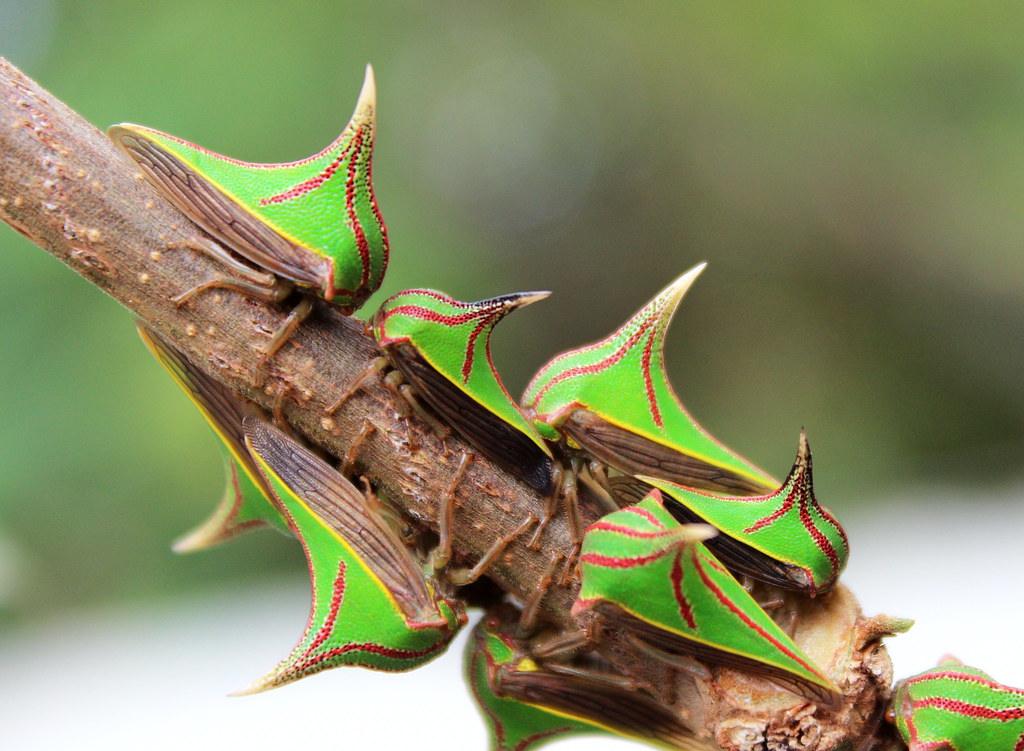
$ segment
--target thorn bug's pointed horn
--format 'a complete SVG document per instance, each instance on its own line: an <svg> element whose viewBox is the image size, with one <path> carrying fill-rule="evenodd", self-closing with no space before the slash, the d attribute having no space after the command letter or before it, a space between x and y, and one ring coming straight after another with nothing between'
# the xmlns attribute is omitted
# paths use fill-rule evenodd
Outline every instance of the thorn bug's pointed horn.
<svg viewBox="0 0 1024 751"><path fill-rule="evenodd" d="M798 447L794 463L787 480L803 476L803 481L811 486L812 458L811 451L807 437L806 429L802 427L800 433L798 441Z"/></svg>
<svg viewBox="0 0 1024 751"><path fill-rule="evenodd" d="M803 466L809 466L811 462L811 452L808 441L806 429L802 427L800 433L798 441L798 449L796 459L796 464Z"/></svg>
<svg viewBox="0 0 1024 751"><path fill-rule="evenodd" d="M377 98L375 75L372 65L368 63L365 69L364 80L351 119L352 125L367 124L373 129L376 120Z"/></svg>
<svg viewBox="0 0 1024 751"><path fill-rule="evenodd" d="M660 309L658 315L662 319L664 327L668 325L683 298L707 266L707 262L701 262L678 277L655 297L655 303Z"/></svg>
<svg viewBox="0 0 1024 751"><path fill-rule="evenodd" d="M477 301L473 305L483 308L500 307L504 309L502 316L514 310L545 299L550 296L551 292L544 290L539 291L529 291L510 293L497 296Z"/></svg>
<svg viewBox="0 0 1024 751"><path fill-rule="evenodd" d="M185 533L172 542L171 548L174 553L181 555L189 554L210 548L218 542L219 538L214 534L213 525L208 521Z"/></svg>
<svg viewBox="0 0 1024 751"><path fill-rule="evenodd" d="M680 545L685 545L702 542L715 537L719 534L718 529L712 525L703 523L689 523L682 525L672 533L672 539ZM664 496L660 490L652 487L643 500L652 499L663 508L665 504Z"/></svg>
<svg viewBox="0 0 1024 751"><path fill-rule="evenodd" d="M230 692L228 696L232 698L237 698L249 696L265 692L279 685L273 679L275 674L272 672L258 679L248 686L244 688Z"/></svg>
<svg viewBox="0 0 1024 751"><path fill-rule="evenodd" d="M508 295L505 303L510 310L522 307L547 299L552 293L548 290L541 290L537 291L530 291L514 293Z"/></svg>
<svg viewBox="0 0 1024 751"><path fill-rule="evenodd" d="M781 492L785 489L801 487L813 498L814 492L813 485L812 456L807 437L806 430L802 427L799 435L797 452L792 467L777 492Z"/></svg>
<svg viewBox="0 0 1024 751"><path fill-rule="evenodd" d="M675 539L679 544L684 545L703 542L717 536L720 532L712 525L700 523L682 525L673 535Z"/></svg>

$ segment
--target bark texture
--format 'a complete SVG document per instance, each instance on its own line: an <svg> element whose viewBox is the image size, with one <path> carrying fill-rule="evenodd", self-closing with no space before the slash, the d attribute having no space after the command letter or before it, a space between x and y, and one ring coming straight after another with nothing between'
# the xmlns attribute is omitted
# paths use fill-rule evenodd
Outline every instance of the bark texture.
<svg viewBox="0 0 1024 751"><path fill-rule="evenodd" d="M442 441L416 418L401 418L389 392L373 380L333 416L324 411L365 369L377 352L362 323L322 304L260 377L256 368L262 349L287 312L229 292L206 293L178 309L170 298L221 271L210 260L175 246L199 231L149 185L132 162L118 152L106 136L7 62L0 59L0 218L123 304L211 376L269 411L277 409L298 436L338 458L345 457L357 435L365 434L354 463L381 494L418 524L433 526L440 499L448 487L465 445L455 436ZM877 726L891 683L891 666L880 640L888 623L862 617L855 598L842 586L824 599L796 602L795 640L833 676L845 694L845 704L834 714L818 709L768 683L724 669L713 669L708 679L670 671L632 648L622 634L607 633L602 651L617 668L675 707L696 731L728 750L788 749L818 750L883 748L885 731ZM457 561L472 564L497 537L511 531L530 513L539 514L544 502L531 488L477 456L457 489L454 544ZM538 551L527 548L524 537L513 543L489 575L504 591L525 600L546 574L553 555L571 550L570 533L561 515L549 525ZM553 588L541 604L541 617L556 628L574 628L569 611L576 592L573 586ZM124 336L134 336L126 319Z"/></svg>

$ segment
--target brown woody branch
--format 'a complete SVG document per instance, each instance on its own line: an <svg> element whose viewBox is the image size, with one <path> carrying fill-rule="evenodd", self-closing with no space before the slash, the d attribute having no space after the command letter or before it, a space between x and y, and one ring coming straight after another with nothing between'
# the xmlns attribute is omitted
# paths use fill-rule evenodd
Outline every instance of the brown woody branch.
<svg viewBox="0 0 1024 751"><path fill-rule="evenodd" d="M418 523L431 527L464 445L456 436L443 441L415 419L400 418L388 391L373 382L330 417L324 410L360 375L377 353L362 324L322 304L259 378L256 369L262 349L286 312L228 292L204 294L180 309L170 299L218 271L208 259L174 246L196 235L197 229L155 191L100 131L0 58L0 218L119 301L214 378L268 410L278 410L298 436L341 458L366 425L374 426L359 448L356 466L384 496ZM730 749L836 749L848 741L869 749L876 741L875 721L891 680L888 658L878 639L886 624L861 618L855 599L843 588L813 603L797 603L796 640L841 683L847 702L836 714L813 710L771 685L724 669L705 680L671 672L630 648L621 634L607 634L603 651L618 669L648 686L687 717L691 725ZM511 531L531 512L538 515L545 501L526 485L477 456L457 489L454 546L457 558L472 564L497 537ZM554 519L536 552L517 539L488 576L508 593L525 600L545 575L553 555L571 550L569 532L562 517ZM574 628L569 611L576 592L574 586L553 588L540 605L542 617L557 628Z"/></svg>

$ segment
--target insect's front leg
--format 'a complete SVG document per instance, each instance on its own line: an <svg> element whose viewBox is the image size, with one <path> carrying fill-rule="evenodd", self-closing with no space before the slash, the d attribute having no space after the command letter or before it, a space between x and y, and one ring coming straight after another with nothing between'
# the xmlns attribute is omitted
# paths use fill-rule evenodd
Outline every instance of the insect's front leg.
<svg viewBox="0 0 1024 751"><path fill-rule="evenodd" d="M300 325L312 312L314 308L313 298L303 297L300 301L291 311L273 334L257 364L257 369L262 369L271 358L284 346Z"/></svg>
<svg viewBox="0 0 1024 751"><path fill-rule="evenodd" d="M486 572L503 553L510 543L527 532L537 522L537 518L531 513L512 531L498 538L472 568L450 570L447 574L448 579L457 586L464 586L474 582L486 573Z"/></svg>
<svg viewBox="0 0 1024 751"><path fill-rule="evenodd" d="M555 571L564 557L563 553L553 553L549 565L533 592L526 601L521 612L517 630L520 638L525 638L531 635L535 629L540 604L550 588L554 581Z"/></svg>
<svg viewBox="0 0 1024 751"><path fill-rule="evenodd" d="M564 662L572 659L582 652L591 648L596 640L591 626L586 626L578 630L569 632L562 631L552 634L546 634L535 638L529 643L528 651L531 656L540 661L555 661Z"/></svg>
<svg viewBox="0 0 1024 751"><path fill-rule="evenodd" d="M452 550L452 529L457 490L470 464L475 459L474 454L464 451L461 455L454 475L440 501L438 507L437 519L439 538L438 545L430 556L431 564L435 571L445 568L451 560Z"/></svg>
<svg viewBox="0 0 1024 751"><path fill-rule="evenodd" d="M353 381L337 400L326 408L325 414L329 416L334 414L362 389L369 380L377 378L390 367L390 363L386 356L380 355L373 358L368 366Z"/></svg>
<svg viewBox="0 0 1024 751"><path fill-rule="evenodd" d="M375 425L368 420L364 420L359 432L347 450L339 468L342 474L347 477L351 477L355 469L359 453L364 443L377 429Z"/></svg>
<svg viewBox="0 0 1024 751"><path fill-rule="evenodd" d="M426 407L419 401L414 390L405 380L404 376L397 370L390 370L386 375L383 382L396 399L396 406L401 416L407 418L414 413L431 427L434 432L443 440L451 434L451 428L440 420Z"/></svg>
<svg viewBox="0 0 1024 751"><path fill-rule="evenodd" d="M606 513L617 511L620 507L614 498L608 477L606 465L596 460L592 459L581 464L579 472L579 479L586 487L594 498L600 503L602 510Z"/></svg>
<svg viewBox="0 0 1024 751"><path fill-rule="evenodd" d="M201 293L211 289L229 289L265 302L278 303L284 300L292 290L292 284L268 272L257 270L240 261L221 245L207 238L197 236L182 242L168 245L169 249L187 249L204 255L225 267L232 272L234 276L225 276L217 275L172 298L176 306L181 307Z"/></svg>
<svg viewBox="0 0 1024 751"><path fill-rule="evenodd" d="M581 469L581 462L578 457L574 457L569 472L563 474L560 492L572 540L577 549L581 545L583 538L583 529L579 509L578 477Z"/></svg>
<svg viewBox="0 0 1024 751"><path fill-rule="evenodd" d="M209 238L202 236L196 236L183 241L168 244L167 248L172 250L179 249L191 250L207 257L230 270L234 274L256 286L269 288L273 286L278 279L271 273L254 268L243 262L221 245Z"/></svg>
<svg viewBox="0 0 1024 751"><path fill-rule="evenodd" d="M545 505L540 523L527 545L532 549L537 549L544 531L557 511L559 500L561 501L571 537L576 550L581 546L583 535L582 523L579 511L577 478L581 465L580 457L572 456L567 466L564 460L554 464L551 486L552 490L545 500ZM567 569L575 557L575 552L567 558Z"/></svg>

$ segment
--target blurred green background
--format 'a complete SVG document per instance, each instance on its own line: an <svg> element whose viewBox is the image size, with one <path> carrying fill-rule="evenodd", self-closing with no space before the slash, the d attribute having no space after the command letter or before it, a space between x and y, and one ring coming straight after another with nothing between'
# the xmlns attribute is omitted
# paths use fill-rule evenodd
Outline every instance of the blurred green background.
<svg viewBox="0 0 1024 751"><path fill-rule="evenodd" d="M486 4L123 2L0 1L0 52L100 127L125 119L159 127L240 159L278 161L306 156L332 139L349 117L367 60L376 65L381 113L374 179L393 241L393 263L378 300L402 287L427 284L467 299L523 288L550 287L554 297L501 325L495 355L514 393L553 352L603 335L678 273L704 258L711 264L674 323L669 353L672 376L686 404L713 433L779 475L788 470L800 426L807 426L815 452L819 497L842 516L887 513L871 500L912 484L957 483L967 504L1024 473L1024 264L1021 199L1024 190L1024 13L1018 3L741 4L658 2L627 8L594 2ZM168 543L209 512L221 489L221 468L212 437L178 390L149 358L133 332L130 314L5 226L0 226L0 415L0 617L20 622L66 606L168 595L300 567L298 547L268 532L198 556L177 559Z"/></svg>

